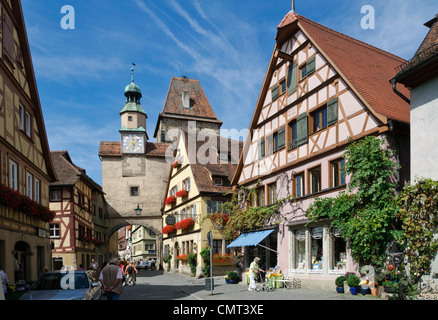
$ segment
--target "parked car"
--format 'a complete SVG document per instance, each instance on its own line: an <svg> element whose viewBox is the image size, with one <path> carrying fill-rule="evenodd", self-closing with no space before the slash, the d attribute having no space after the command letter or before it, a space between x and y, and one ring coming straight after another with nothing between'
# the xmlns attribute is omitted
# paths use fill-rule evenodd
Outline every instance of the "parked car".
<svg viewBox="0 0 438 320"><path fill-rule="evenodd" d="M35 282L26 293L21 296L20 300L100 300L102 295L101 284L100 282L93 282L92 274L88 271L73 270L71 271L55 271L43 273Z"/></svg>
<svg viewBox="0 0 438 320"><path fill-rule="evenodd" d="M150 262L148 261L143 261L143 262L137 265L136 264L136 269L139 270L146 270L150 269Z"/></svg>

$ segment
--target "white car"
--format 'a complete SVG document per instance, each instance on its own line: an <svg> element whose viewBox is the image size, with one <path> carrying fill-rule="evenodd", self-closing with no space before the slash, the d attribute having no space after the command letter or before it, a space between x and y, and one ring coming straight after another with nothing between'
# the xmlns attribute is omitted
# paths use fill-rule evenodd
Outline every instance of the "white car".
<svg viewBox="0 0 438 320"><path fill-rule="evenodd" d="M101 284L100 282L93 282L92 273L88 271L73 270L75 271L55 271L43 273L27 292L20 297L20 300L100 300L102 295Z"/></svg>

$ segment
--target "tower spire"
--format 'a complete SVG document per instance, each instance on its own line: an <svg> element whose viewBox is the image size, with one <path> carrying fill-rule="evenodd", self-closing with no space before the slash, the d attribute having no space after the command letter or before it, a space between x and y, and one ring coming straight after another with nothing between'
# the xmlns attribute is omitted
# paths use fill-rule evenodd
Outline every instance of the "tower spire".
<svg viewBox="0 0 438 320"><path fill-rule="evenodd" d="M131 74L132 72L132 82L134 82L134 67L137 65L134 63L132 63Z"/></svg>

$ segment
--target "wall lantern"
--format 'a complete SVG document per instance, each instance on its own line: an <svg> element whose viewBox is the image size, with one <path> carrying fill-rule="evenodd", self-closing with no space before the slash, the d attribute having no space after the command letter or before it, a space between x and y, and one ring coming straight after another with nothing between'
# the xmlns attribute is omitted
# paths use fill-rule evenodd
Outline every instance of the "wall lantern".
<svg viewBox="0 0 438 320"><path fill-rule="evenodd" d="M142 210L139 205L139 203L136 209L134 209L135 213L137 216L141 215L142 211Z"/></svg>

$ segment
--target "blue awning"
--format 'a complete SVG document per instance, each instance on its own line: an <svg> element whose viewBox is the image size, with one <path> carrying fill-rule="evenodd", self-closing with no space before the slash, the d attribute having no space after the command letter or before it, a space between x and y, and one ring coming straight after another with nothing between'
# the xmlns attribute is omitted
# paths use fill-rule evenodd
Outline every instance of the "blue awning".
<svg viewBox="0 0 438 320"><path fill-rule="evenodd" d="M250 246L256 246L274 231L276 229L270 229L268 230L264 230L255 232L245 233L241 234L240 236L227 246L227 248L237 247Z"/></svg>

